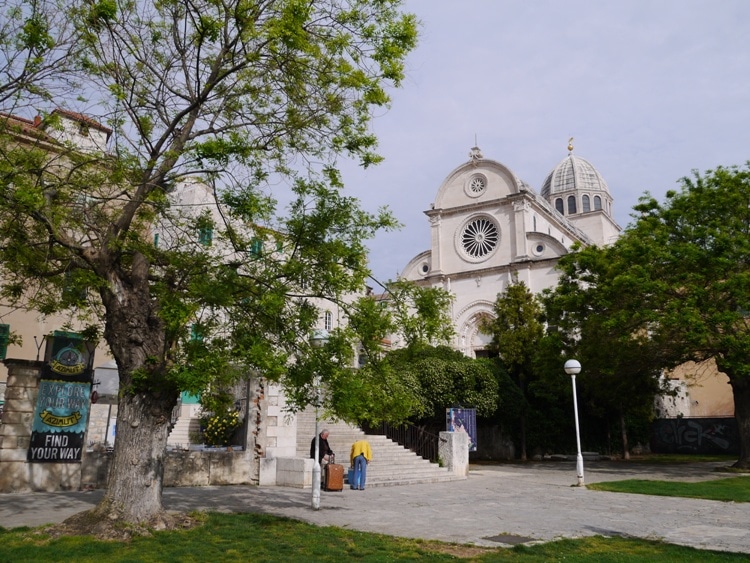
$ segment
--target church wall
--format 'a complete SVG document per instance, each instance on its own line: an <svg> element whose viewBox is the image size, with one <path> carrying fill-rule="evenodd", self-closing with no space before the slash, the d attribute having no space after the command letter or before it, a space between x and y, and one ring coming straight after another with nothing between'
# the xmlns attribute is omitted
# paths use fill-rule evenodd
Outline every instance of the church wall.
<svg viewBox="0 0 750 563"><path fill-rule="evenodd" d="M702 363L688 362L679 366L670 372L667 377L680 381L684 381L687 387L686 400L688 407L688 412L680 412L683 417L711 417L734 416L734 407L733 396L728 376L719 371L714 360L711 359Z"/></svg>
<svg viewBox="0 0 750 563"><path fill-rule="evenodd" d="M598 245L605 245L613 243L619 237L619 230L607 216L600 212L572 216L568 218L571 223L587 233L593 242Z"/></svg>
<svg viewBox="0 0 750 563"><path fill-rule="evenodd" d="M469 202L480 203L501 199L512 193L516 193L515 179L506 171L497 166L464 166L452 174L443 184L439 190L435 200L434 207L438 209L447 209L465 205ZM479 196L472 190L471 181L478 178L484 180L486 184L486 188Z"/></svg>

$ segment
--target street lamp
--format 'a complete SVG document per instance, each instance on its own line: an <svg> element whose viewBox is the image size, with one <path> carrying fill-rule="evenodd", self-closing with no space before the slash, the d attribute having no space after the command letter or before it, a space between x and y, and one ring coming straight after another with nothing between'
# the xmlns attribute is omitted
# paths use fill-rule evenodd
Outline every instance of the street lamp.
<svg viewBox="0 0 750 563"><path fill-rule="evenodd" d="M576 465L578 486L584 486L584 480L583 459L581 451L577 401L576 385L575 376L581 372L581 363L574 359L570 359L565 362L564 367L565 372L570 375L572 380L573 396L575 420L577 451Z"/></svg>
<svg viewBox="0 0 750 563"><path fill-rule="evenodd" d="M315 402L315 446L312 476L312 497L311 506L313 510L320 510L321 481L321 470L319 454L320 443L318 424L318 420L320 399L320 380L319 375L316 375L314 380ZM311 345L316 348L321 348L326 344L329 338L328 332L324 330L315 330L310 338Z"/></svg>

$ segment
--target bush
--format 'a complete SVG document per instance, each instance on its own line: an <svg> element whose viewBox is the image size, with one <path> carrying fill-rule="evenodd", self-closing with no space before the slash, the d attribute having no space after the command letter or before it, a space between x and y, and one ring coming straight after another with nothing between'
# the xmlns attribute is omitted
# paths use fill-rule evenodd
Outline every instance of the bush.
<svg viewBox="0 0 750 563"><path fill-rule="evenodd" d="M235 410L219 414L214 414L201 420L203 431L203 439L205 444L211 446L229 446L231 438L234 432L240 425L239 413Z"/></svg>

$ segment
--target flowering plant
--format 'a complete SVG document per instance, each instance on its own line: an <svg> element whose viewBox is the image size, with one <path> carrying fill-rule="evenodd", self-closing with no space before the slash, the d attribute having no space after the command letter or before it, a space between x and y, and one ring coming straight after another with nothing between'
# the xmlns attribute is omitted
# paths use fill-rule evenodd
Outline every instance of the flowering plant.
<svg viewBox="0 0 750 563"><path fill-rule="evenodd" d="M240 426L239 413L235 409L224 413L214 414L208 417L203 420L203 436L205 444L211 446L228 446L234 431Z"/></svg>

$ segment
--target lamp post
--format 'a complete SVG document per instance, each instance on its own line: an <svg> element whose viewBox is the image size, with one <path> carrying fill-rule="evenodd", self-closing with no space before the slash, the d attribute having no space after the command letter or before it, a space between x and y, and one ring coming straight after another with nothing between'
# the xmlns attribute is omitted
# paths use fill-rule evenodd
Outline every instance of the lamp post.
<svg viewBox="0 0 750 563"><path fill-rule="evenodd" d="M314 456L312 476L312 495L311 506L313 510L320 510L321 483L321 469L319 452L320 442L318 423L320 396L320 379L317 375L314 380L315 402L315 441ZM315 330L309 341L313 347L320 348L324 346L328 340L328 332L324 330Z"/></svg>
<svg viewBox="0 0 750 563"><path fill-rule="evenodd" d="M584 486L584 478L583 459L581 451L578 413L576 385L576 376L581 370L581 363L574 359L570 359L565 362L564 367L565 372L571 376L572 382L575 422L577 449L576 467L577 473L577 486Z"/></svg>

